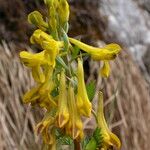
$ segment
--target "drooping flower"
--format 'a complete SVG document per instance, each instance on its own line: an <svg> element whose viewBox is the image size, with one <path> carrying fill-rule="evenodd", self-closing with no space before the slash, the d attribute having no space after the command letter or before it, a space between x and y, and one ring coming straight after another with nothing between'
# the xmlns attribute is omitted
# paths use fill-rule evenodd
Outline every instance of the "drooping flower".
<svg viewBox="0 0 150 150"><path fill-rule="evenodd" d="M81 59L78 59L78 69L77 73L78 83L77 98L77 107L80 113L81 114L85 116L90 117L91 113L92 105L91 107L91 102L89 101L86 89L84 78L84 74L83 65Z"/></svg>
<svg viewBox="0 0 150 150"><path fill-rule="evenodd" d="M68 122L69 118L68 103L67 104L68 99L67 98L66 83L64 71L61 72L60 81L59 91L58 106L58 125L60 128L64 127L64 125Z"/></svg>
<svg viewBox="0 0 150 150"><path fill-rule="evenodd" d="M42 135L44 142L45 143L51 145L55 145L56 143L55 134L54 134L52 129L55 123L55 118L50 115L52 114L48 113L47 113L41 122L37 124L35 130L37 133L38 134L42 134Z"/></svg>
<svg viewBox="0 0 150 150"><path fill-rule="evenodd" d="M45 51L44 55L45 59L49 64L50 65L54 67L55 67L55 60L57 56L58 55L60 50L63 46L64 45L62 41L58 41L54 40L52 36L51 36L39 29L37 30L33 33L33 34L30 39L31 43L35 44L39 44L44 50Z"/></svg>
<svg viewBox="0 0 150 150"><path fill-rule="evenodd" d="M75 98L74 92L74 88L70 85L72 84L69 84L68 93L68 101L69 115L70 117L68 123L66 125L66 133L74 139L79 140L81 140L82 139L84 135L83 130L83 124L79 113L77 109Z"/></svg>
<svg viewBox="0 0 150 150"><path fill-rule="evenodd" d="M106 47L101 48L97 48L86 44L82 42L72 38L69 38L69 41L73 44L74 44L84 51L90 54L92 58L92 59L97 60L111 60L115 58L119 52L120 52L121 48L118 44L111 44L104 46Z"/></svg>
<svg viewBox="0 0 150 150"><path fill-rule="evenodd" d="M56 58L59 53L60 48L57 42L53 40L49 41L43 41L42 44L42 48L45 49L45 57L48 61L51 66L55 67L56 62L55 61Z"/></svg>
<svg viewBox="0 0 150 150"><path fill-rule="evenodd" d="M101 68L100 72L103 77L108 77L110 73L110 68L108 60L109 61L115 59L118 53L121 51L121 47L117 44L111 43L113 44L109 44L102 48L99 48L88 45L82 42L72 38L69 38L69 41L73 44L74 44L84 51L90 54L93 60L99 60L104 61L104 65L102 69Z"/></svg>
<svg viewBox="0 0 150 150"><path fill-rule="evenodd" d="M50 74L50 71L48 72L49 78L47 78L46 82L40 84L33 88L24 95L23 100L24 103L31 103L33 105L38 105L43 108L47 108L45 109L50 110L52 108L57 106L57 105L54 99L51 95L51 93L54 88L54 83L52 79L52 69Z"/></svg>
<svg viewBox="0 0 150 150"><path fill-rule="evenodd" d="M118 137L110 131L108 127L104 116L103 105L103 94L101 91L99 94L98 108L97 111L97 116L98 126L101 130L102 137L103 137L102 147L104 150L108 150L108 148L110 148L112 146L116 148L120 149L121 145L121 143Z"/></svg>
<svg viewBox="0 0 150 150"><path fill-rule="evenodd" d="M37 54L30 53L26 51L22 51L21 53L20 51L20 56L21 60L26 66L31 68L33 77L35 80L36 81L42 83L45 81L45 77L43 71L41 67L41 65L46 65L44 64L48 63L45 58L44 55L45 51L39 52L41 53L35 53Z"/></svg>

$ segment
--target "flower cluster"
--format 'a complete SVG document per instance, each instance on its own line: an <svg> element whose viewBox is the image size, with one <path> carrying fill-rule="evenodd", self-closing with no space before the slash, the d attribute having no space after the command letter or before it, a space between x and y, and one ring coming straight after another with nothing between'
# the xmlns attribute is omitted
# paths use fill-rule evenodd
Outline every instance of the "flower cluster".
<svg viewBox="0 0 150 150"><path fill-rule="evenodd" d="M108 77L110 73L109 61L114 59L121 50L120 46L116 44L110 44L102 48L98 48L85 44L78 40L67 36L68 29L69 11L69 6L67 0L44 0L45 3L48 9L46 18L39 11L35 11L31 12L28 16L28 22L36 26L37 28L33 33L30 39L31 44L37 45L41 50L41 52L35 53L31 53L23 50L20 54L21 61L25 64L24 65L30 68L32 72L32 75L37 85L31 89L24 95L23 100L24 103L29 103L32 105L36 105L46 110L45 116L41 122L37 124L36 129L37 133L41 134L45 143L50 145L51 148L56 149L56 140L55 129L58 128L62 130L64 134L70 136L73 140L81 141L84 137L82 116L87 117L91 116L92 105L88 97L88 96L84 79L84 73L82 57L82 53L78 54L76 58L71 55L75 52L74 45L76 46L90 55L92 59L97 60L103 61L104 64L100 71L102 76ZM108 131L105 131L105 128L102 122L105 124L104 116L99 115L103 113L98 113L98 117L99 118L103 117L99 122L100 128L104 128L104 145L114 145L117 147L121 146L118 143L119 139L116 138L115 135ZM76 69L72 64L73 61L77 65ZM113 140L110 144L107 139ZM118 144L114 144L114 140L117 143Z"/></svg>

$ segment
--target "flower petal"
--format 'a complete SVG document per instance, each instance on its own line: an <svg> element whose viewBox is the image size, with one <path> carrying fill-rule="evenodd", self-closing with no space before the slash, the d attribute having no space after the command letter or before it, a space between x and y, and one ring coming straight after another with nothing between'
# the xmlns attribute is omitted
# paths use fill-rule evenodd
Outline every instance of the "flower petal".
<svg viewBox="0 0 150 150"><path fill-rule="evenodd" d="M103 67L100 69L100 73L102 77L108 77L110 74L110 66L108 61L104 61Z"/></svg>

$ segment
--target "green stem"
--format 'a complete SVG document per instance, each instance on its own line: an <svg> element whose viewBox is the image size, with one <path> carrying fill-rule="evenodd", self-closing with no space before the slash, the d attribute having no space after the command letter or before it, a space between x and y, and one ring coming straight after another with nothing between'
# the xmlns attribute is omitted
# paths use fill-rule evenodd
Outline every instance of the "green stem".
<svg viewBox="0 0 150 150"><path fill-rule="evenodd" d="M91 111L97 123L98 123L98 121L96 113L92 108L92 111Z"/></svg>

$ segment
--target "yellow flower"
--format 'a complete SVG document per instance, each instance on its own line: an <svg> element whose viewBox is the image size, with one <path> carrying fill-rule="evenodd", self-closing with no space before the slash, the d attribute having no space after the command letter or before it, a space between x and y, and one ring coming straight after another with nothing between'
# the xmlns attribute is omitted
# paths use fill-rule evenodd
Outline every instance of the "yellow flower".
<svg viewBox="0 0 150 150"><path fill-rule="evenodd" d="M61 23L63 24L67 22L68 22L69 18L69 14L70 10L69 12L69 6L67 0L60 0L59 4L58 5L58 12L60 19Z"/></svg>
<svg viewBox="0 0 150 150"><path fill-rule="evenodd" d="M55 39L51 38L53 37L44 32L39 29L37 30L33 33L33 34L30 39L31 43L34 43L32 44L36 43L40 45L45 51L44 50L44 55L45 59L49 64L50 65L54 67L55 67L55 60L57 56L59 53L60 48L63 47L64 43L63 45L63 42L54 40Z"/></svg>
<svg viewBox="0 0 150 150"><path fill-rule="evenodd" d="M44 3L49 7L51 7L54 2L54 1L58 1L56 0L44 0Z"/></svg>
<svg viewBox="0 0 150 150"><path fill-rule="evenodd" d="M57 28L57 24L56 13L56 9L54 5L54 3L49 9L49 18L50 16L49 20L49 24L51 28L52 33L53 32L56 32Z"/></svg>
<svg viewBox="0 0 150 150"><path fill-rule="evenodd" d="M45 52L45 57L48 61L51 66L55 67L56 62L55 61L56 58L59 53L59 48L60 50L59 44L54 40L50 40L52 41L43 41L42 44L42 48L45 49L46 53Z"/></svg>
<svg viewBox="0 0 150 150"><path fill-rule="evenodd" d="M98 48L91 46L88 45L82 42L72 38L69 38L69 41L73 44L74 44L84 51L90 54L93 59L96 60L110 60L114 59L119 52L120 52L121 48L118 44L112 44L106 45L106 46L102 48Z"/></svg>
<svg viewBox="0 0 150 150"><path fill-rule="evenodd" d="M26 66L31 68L32 69L32 73L33 77L35 80L36 81L42 83L45 81L45 76L41 67L41 65L45 65L47 62L44 56L45 51L43 51L39 53L33 54L25 51L21 51L23 52L20 52L20 56L21 60Z"/></svg>
<svg viewBox="0 0 150 150"><path fill-rule="evenodd" d="M39 100L39 96L40 97L38 93L39 87L39 86L32 88L30 91L26 92L26 93L23 97L23 102L26 103L30 103L31 101L31 103L37 100L38 98Z"/></svg>
<svg viewBox="0 0 150 150"><path fill-rule="evenodd" d="M98 127L101 128L101 132L103 137L102 148L105 150L106 150L111 146L115 147L116 148L120 149L121 145L121 143L118 137L110 131L107 125L106 121L104 117L103 104L103 95L101 91L99 94L98 108L97 113Z"/></svg>
<svg viewBox="0 0 150 150"><path fill-rule="evenodd" d="M52 108L52 107L56 107L57 105L54 98L51 96L51 93L55 86L54 81L53 83L52 78L43 84L41 86L38 92L38 93L40 96L39 100L37 101L37 105L38 103L40 107L45 108L48 110Z"/></svg>
<svg viewBox="0 0 150 150"><path fill-rule="evenodd" d="M108 77L110 74L110 66L108 61L104 61L103 67L100 69L100 73L102 77Z"/></svg>
<svg viewBox="0 0 150 150"><path fill-rule="evenodd" d="M55 145L56 140L55 137L55 136L52 129L54 125L55 121L55 118L53 117L48 113L47 113L41 122L37 124L36 129L35 127L35 131L39 134L42 134L43 139L45 143L51 145Z"/></svg>
<svg viewBox="0 0 150 150"><path fill-rule="evenodd" d="M35 30L30 39L30 42L33 44L38 43L36 44L42 45L40 44L44 41L50 41L54 38L52 36L39 29Z"/></svg>
<svg viewBox="0 0 150 150"><path fill-rule="evenodd" d="M38 86L33 88L24 95L23 100L24 103L31 103L33 105L37 104L38 105L43 108L47 108L45 109L50 110L52 107L56 107L57 105L54 99L54 97L53 99L50 93L51 93L51 92L54 88L54 82L52 80L52 71L50 71L48 72L49 78L47 76L47 78L46 82L39 85Z"/></svg>
<svg viewBox="0 0 150 150"><path fill-rule="evenodd" d="M28 67L34 67L38 65L36 64L41 65L42 65L46 63L44 56L45 54L44 53L46 52L43 51L39 53L34 54L26 51L22 51L21 53L20 51L20 57L22 62Z"/></svg>
<svg viewBox="0 0 150 150"><path fill-rule="evenodd" d="M83 125L80 115L79 115L75 101L74 89L73 88L70 84L69 86L68 93L68 103L69 113L70 117L68 123L66 125L66 133L74 139L79 140L81 140L82 139L84 135L83 130Z"/></svg>
<svg viewBox="0 0 150 150"><path fill-rule="evenodd" d="M32 24L33 24L39 28L44 31L48 28L48 24L43 20L43 17L40 12L36 11L31 12L28 16L28 22Z"/></svg>
<svg viewBox="0 0 150 150"><path fill-rule="evenodd" d="M85 116L90 117L91 113L92 105L91 107L91 102L89 101L86 89L84 78L84 74L83 65L81 59L78 59L78 70L77 74L78 80L78 84L77 99L77 107L80 113L81 114Z"/></svg>
<svg viewBox="0 0 150 150"><path fill-rule="evenodd" d="M60 128L64 127L64 125L68 122L69 118L68 106L67 101L67 96L66 87L66 83L64 71L61 72L60 81L59 91L58 106L58 124Z"/></svg>

